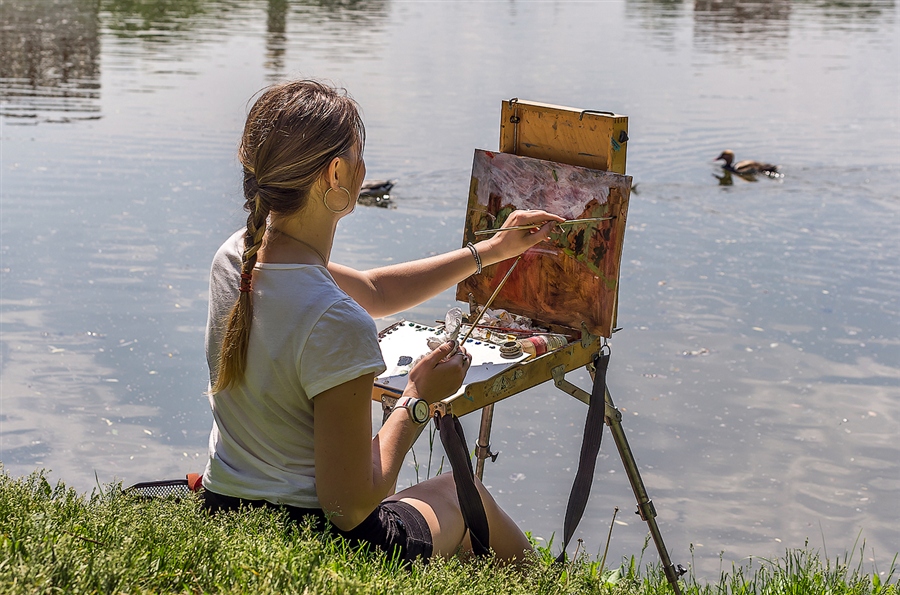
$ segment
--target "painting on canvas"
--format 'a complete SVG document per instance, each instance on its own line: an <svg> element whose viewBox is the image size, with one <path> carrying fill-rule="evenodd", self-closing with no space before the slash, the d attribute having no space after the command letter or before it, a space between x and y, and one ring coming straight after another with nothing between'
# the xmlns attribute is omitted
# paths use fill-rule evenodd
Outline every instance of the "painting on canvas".
<svg viewBox="0 0 900 595"><path fill-rule="evenodd" d="M544 241L527 251L494 302L493 307L502 308L537 320L580 329L582 321L593 334L609 337L615 324L619 271L631 181L630 176L503 153L477 150L474 159L463 243L475 243L491 236L475 235L475 231L499 228L514 210L541 209L560 215L567 220L612 217L610 220L563 226ZM515 260L511 259L484 270L481 275L474 275L457 285L457 299L467 302L470 292L479 304L484 304Z"/></svg>

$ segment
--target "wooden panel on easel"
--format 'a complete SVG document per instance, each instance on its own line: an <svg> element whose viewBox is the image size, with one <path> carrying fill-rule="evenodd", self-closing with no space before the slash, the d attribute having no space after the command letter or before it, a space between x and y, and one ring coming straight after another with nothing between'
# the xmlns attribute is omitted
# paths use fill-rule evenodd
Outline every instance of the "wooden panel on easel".
<svg viewBox="0 0 900 595"><path fill-rule="evenodd" d="M571 219L615 217L611 220L567 226L527 251L494 301L494 306L541 321L577 329L584 323L592 334L610 337L614 326L620 265L632 179L628 176L498 152L475 151L463 243L476 242L485 237L473 235L475 231L499 228L513 210L542 209ZM477 303L484 304L515 261L511 259L484 269L483 274L470 276L457 286L456 298L467 303L470 292Z"/></svg>
<svg viewBox="0 0 900 595"><path fill-rule="evenodd" d="M626 163L628 116L592 111L527 101L512 100L501 103L500 151L533 158L624 174Z"/></svg>

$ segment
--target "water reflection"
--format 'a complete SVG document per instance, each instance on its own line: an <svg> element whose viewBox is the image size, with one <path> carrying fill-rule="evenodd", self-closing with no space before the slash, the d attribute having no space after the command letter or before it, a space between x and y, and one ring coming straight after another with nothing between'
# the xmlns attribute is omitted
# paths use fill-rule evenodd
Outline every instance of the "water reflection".
<svg viewBox="0 0 900 595"><path fill-rule="evenodd" d="M679 26L678 19L689 13L694 20L693 38L696 44L715 52L736 51L747 54L772 57L785 48L790 29L805 19L830 25L877 28L893 23L896 0L877 0L866 2L852 2L817 0L792 1L788 0L757 1L737 0L694 0L690 13L685 12L685 0L629 0L626 5L626 15L636 20L642 28L652 31L655 39L673 44Z"/></svg>
<svg viewBox="0 0 900 595"><path fill-rule="evenodd" d="M679 27L678 19L685 15L685 0L630 0L625 6L626 16L637 21L642 28L653 31L655 40L663 41L666 46L673 44Z"/></svg>
<svg viewBox="0 0 900 595"><path fill-rule="evenodd" d="M712 52L723 51L771 57L777 57L787 45L790 26L791 4L790 0L772 0L765 2L749 2L738 0L694 0L694 41Z"/></svg>
<svg viewBox="0 0 900 595"><path fill-rule="evenodd" d="M304 49L311 50L327 47L330 51L364 54L367 43L375 43L377 36L382 33L389 11L389 3L385 0L316 0L292 2L285 0L267 0L266 64L267 78L271 81L281 80L285 77L284 66L285 54L290 50L290 40L314 41L321 35L328 36L328 42L316 48L311 44Z"/></svg>
<svg viewBox="0 0 900 595"><path fill-rule="evenodd" d="M103 12L103 25L106 30L116 36L127 38L138 38L150 43L156 42L165 43L176 39L183 38L197 27L204 15L220 18L230 7L227 3L205 0L157 0L153 1L133 0L105 0L101 3Z"/></svg>
<svg viewBox="0 0 900 595"><path fill-rule="evenodd" d="M266 56L265 68L271 80L282 79L284 70L284 59L287 44L286 27L289 4L287 0L268 0L267 15Z"/></svg>
<svg viewBox="0 0 900 595"><path fill-rule="evenodd" d="M388 16L389 2L385 0L303 0L293 3L295 12L314 18L319 22L336 21L360 25L365 24L375 24ZM348 30L347 34L352 35Z"/></svg>
<svg viewBox="0 0 900 595"><path fill-rule="evenodd" d="M895 0L881 0L848 2L841 0L834 1L826 0L802 0L795 3L798 7L802 7L816 12L819 19L825 22L843 22L872 23L892 23L896 4Z"/></svg>
<svg viewBox="0 0 900 595"><path fill-rule="evenodd" d="M351 59L373 59L375 55L374 49L382 45L381 37L385 34L391 4L386 0L309 0L292 3L288 16L291 26L290 43L292 54L321 56L337 65ZM304 65L310 61L305 58Z"/></svg>
<svg viewBox="0 0 900 595"><path fill-rule="evenodd" d="M302 0L292 2L288 0L267 0L266 11L266 64L267 78L272 81L284 78L285 56L290 49L291 43L304 42L317 39L322 35L328 36L328 42L316 49L359 54L365 53L367 43L374 43L378 35L382 33L389 14L390 3L386 0Z"/></svg>
<svg viewBox="0 0 900 595"><path fill-rule="evenodd" d="M293 2L286 0L239 2L227 0L100 0L37 0L0 3L0 116L16 123L61 122L100 117L100 48L103 35L119 41L109 55L159 54L165 48L165 57L159 56L163 62L186 63L201 43L230 36L248 28L253 29L265 10L265 55L263 66L268 80L275 81L287 77L285 59L292 47L306 53L326 53L333 59L340 60L342 55L365 58L370 55L368 49L383 33L390 6L386 0L320 0ZM139 82L143 91L156 90L147 83Z"/></svg>
<svg viewBox="0 0 900 595"><path fill-rule="evenodd" d="M13 122L26 124L42 121L64 121L99 117L100 107L99 59L100 47L97 22L97 3L85 0L37 0L24 3L0 3L0 29L4 33L0 37L0 117L10 118Z"/></svg>
<svg viewBox="0 0 900 595"><path fill-rule="evenodd" d="M229 0L102 0L104 26L111 32L119 36L138 38L161 43L185 38L185 34L190 32L206 34L216 31L224 32L254 26L249 19L232 17L245 17L251 9L266 10L267 32L271 35L284 37L287 32L289 21L294 20L302 25L335 22L347 24L370 25L383 20L387 15L389 3L385 0L313 0L309 1L271 0L248 2ZM357 32L344 31L349 36Z"/></svg>

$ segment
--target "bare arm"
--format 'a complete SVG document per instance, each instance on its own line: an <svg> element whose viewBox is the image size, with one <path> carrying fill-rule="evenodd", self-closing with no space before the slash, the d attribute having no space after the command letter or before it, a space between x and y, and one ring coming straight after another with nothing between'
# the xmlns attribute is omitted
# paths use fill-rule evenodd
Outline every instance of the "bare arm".
<svg viewBox="0 0 900 595"><path fill-rule="evenodd" d="M463 248L435 256L400 264L362 271L334 263L329 264L328 268L340 287L352 297L375 318L391 315L419 304L461 281L476 272L476 263L469 248ZM504 224L504 227L533 224L544 224L541 228L534 230L521 230L500 233L475 245L484 267L516 256L547 237L552 225L564 218L542 211L514 211Z"/></svg>
<svg viewBox="0 0 900 595"><path fill-rule="evenodd" d="M423 427L412 421L405 410L394 411L375 437L371 439L371 395L374 376L367 374L321 393L314 398L314 437L316 488L321 507L328 513L334 513L330 521L341 530L350 530L364 520L384 498L392 494L404 457ZM453 348L449 342L428 355L410 371L408 387L404 394L433 402L446 397L460 386L469 362L457 355L442 363L441 359Z"/></svg>

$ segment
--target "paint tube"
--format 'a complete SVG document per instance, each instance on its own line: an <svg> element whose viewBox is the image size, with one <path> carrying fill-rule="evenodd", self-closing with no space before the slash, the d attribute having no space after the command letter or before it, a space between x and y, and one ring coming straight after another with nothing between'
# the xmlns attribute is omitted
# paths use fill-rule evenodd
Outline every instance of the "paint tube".
<svg viewBox="0 0 900 595"><path fill-rule="evenodd" d="M558 334L539 334L533 336L521 339L517 342L521 345L523 351L533 356L539 356L567 345L568 341L566 336Z"/></svg>

